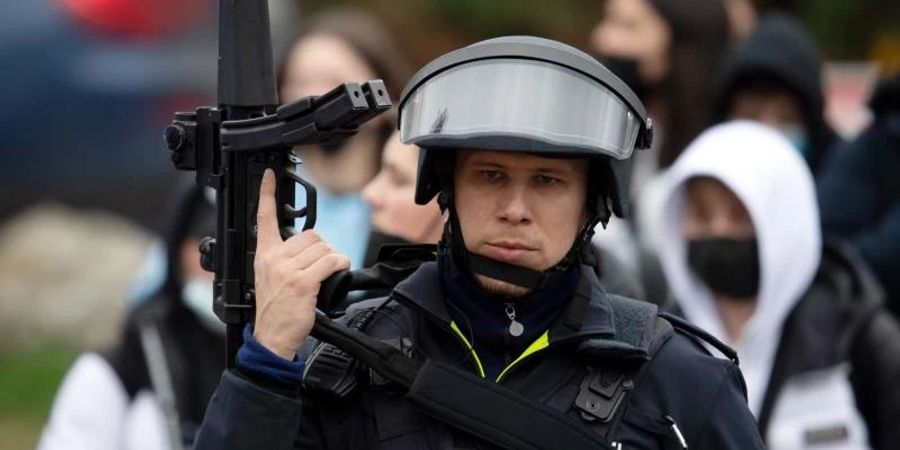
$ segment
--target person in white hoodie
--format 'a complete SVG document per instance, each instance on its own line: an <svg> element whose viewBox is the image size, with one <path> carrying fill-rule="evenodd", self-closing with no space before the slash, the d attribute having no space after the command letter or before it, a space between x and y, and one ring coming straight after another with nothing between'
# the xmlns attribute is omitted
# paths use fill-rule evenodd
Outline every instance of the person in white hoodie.
<svg viewBox="0 0 900 450"><path fill-rule="evenodd" d="M857 257L836 243L823 243L813 178L805 162L777 132L756 122L736 121L710 128L689 145L670 171L660 226L662 266L672 294L670 306L678 313L736 349L747 384L749 405L759 424L760 432L771 449L827 448L832 449L897 448L900 433L900 328L882 306L881 289Z"/></svg>

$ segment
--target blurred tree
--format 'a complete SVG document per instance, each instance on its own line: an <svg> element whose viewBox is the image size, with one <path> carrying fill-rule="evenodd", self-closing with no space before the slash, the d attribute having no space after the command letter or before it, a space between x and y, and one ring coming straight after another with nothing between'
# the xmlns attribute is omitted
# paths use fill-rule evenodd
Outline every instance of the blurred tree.
<svg viewBox="0 0 900 450"><path fill-rule="evenodd" d="M900 31L900 2L884 0L803 0L797 12L814 34L827 59L864 59L869 53L871 48L880 37Z"/></svg>
<svg viewBox="0 0 900 450"><path fill-rule="evenodd" d="M336 5L355 6L369 9L387 22L415 63L421 64L450 49L485 38L507 34L533 34L556 39L584 49L589 31L601 14L603 0L560 0L553 2L541 0L298 0L305 14ZM826 59L863 59L874 56L882 58L883 50L877 51L872 48L895 48L900 35L900 1L890 0L753 0L760 11L780 10L795 14L808 25L820 46Z"/></svg>
<svg viewBox="0 0 900 450"><path fill-rule="evenodd" d="M586 46L588 35L600 14L602 3L595 0L561 0L551 3L543 0L298 0L301 6L301 14L312 14L323 9L338 6L353 6L369 10L385 21L415 65L420 66L442 53L482 39L509 34L530 34L556 39L582 48Z"/></svg>

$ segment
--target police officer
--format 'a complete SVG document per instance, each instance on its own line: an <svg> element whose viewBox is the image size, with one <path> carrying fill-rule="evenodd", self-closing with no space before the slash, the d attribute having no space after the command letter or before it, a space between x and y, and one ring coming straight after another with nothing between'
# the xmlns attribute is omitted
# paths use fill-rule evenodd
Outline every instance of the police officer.
<svg viewBox="0 0 900 450"><path fill-rule="evenodd" d="M746 404L743 380L735 362L710 355L702 346L704 332L658 316L653 305L605 293L586 250L596 225L625 212L625 165L634 148L649 148L653 130L641 103L623 83L588 55L558 42L532 37L504 37L481 42L442 56L418 71L399 99L401 140L422 146L416 200L421 205L436 197L448 217L435 262L424 263L385 298L358 303L347 311L347 324L398 348L411 358L450 364L529 399L619 448L749 449L764 448ZM354 365L351 378L339 391L321 383L322 345L309 340L320 282L350 264L310 230L282 242L275 218L274 177L268 172L261 185L258 218L259 232L255 265L257 304L255 324L245 329L245 344L238 353L236 369L225 372L202 426L197 448L397 448L486 448L491 439L447 425L440 417L426 416L376 373ZM710 340L726 356L734 355L727 347Z"/></svg>

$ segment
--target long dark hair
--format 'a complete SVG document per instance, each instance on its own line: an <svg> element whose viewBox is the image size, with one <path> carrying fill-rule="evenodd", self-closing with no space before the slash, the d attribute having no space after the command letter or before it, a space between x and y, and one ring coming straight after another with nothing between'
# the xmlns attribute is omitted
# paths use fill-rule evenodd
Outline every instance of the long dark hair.
<svg viewBox="0 0 900 450"><path fill-rule="evenodd" d="M337 38L348 45L384 82L393 99L399 97L401 90L412 73L411 68L405 56L400 50L389 32L375 16L363 10L351 8L339 8L325 11L314 16L302 25L290 43L288 51L282 52L283 56L278 66L277 79L279 88L282 85L290 56L290 50L308 36L323 35Z"/></svg>
<svg viewBox="0 0 900 450"><path fill-rule="evenodd" d="M668 24L672 33L669 54L669 72L662 84L660 94L665 104L664 142L659 155L659 167L669 167L685 147L709 124L715 73L728 49L730 36L728 20L724 4L721 0L649 0L650 4L656 9Z"/></svg>
<svg viewBox="0 0 900 450"><path fill-rule="evenodd" d="M375 16L363 10L352 8L336 8L319 13L301 26L285 51L278 65L277 78L279 94L285 80L288 63L294 47L305 38L312 36L326 36L333 37L347 44L372 70L376 77L382 79L393 101L399 98L401 91L411 74L411 67L389 32ZM384 115L385 119L377 129L376 151L372 153L376 170L380 167L382 150L397 124L396 109L393 108Z"/></svg>

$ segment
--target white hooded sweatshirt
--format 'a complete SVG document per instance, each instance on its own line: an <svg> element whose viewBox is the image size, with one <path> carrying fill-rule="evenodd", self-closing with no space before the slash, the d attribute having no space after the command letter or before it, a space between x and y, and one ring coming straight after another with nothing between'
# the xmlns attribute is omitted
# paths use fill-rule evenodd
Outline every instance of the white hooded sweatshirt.
<svg viewBox="0 0 900 450"><path fill-rule="evenodd" d="M733 347L737 351L747 387L749 407L756 416L760 414L785 321L812 284L822 259L822 240L813 178L805 162L782 136L764 125L746 121L737 121L716 126L703 133L686 149L667 174L667 184L659 227L661 263L672 293L687 319ZM689 267L683 230L687 180L701 176L714 178L730 189L746 207L754 227L759 248L760 280L756 309L745 326L739 342L730 341L717 311L712 293ZM857 449L868 448L866 427L856 408L845 364L826 370L788 380L778 393L765 440L771 449L819 448L816 439L822 438L825 449ZM844 435L830 441L827 432L836 424L846 425Z"/></svg>
<svg viewBox="0 0 900 450"><path fill-rule="evenodd" d="M785 319L810 285L820 264L822 246L814 184L806 164L785 139L767 127L749 121L739 121L716 126L701 134L683 153L669 171L660 231L662 239L660 253L661 262L672 293L687 319L733 347L738 353L748 388L748 400L751 411L759 414ZM686 181L697 176L711 177L723 183L744 203L755 228L759 247L760 279L757 308L745 327L740 342L730 342L709 290L688 267L683 227Z"/></svg>

